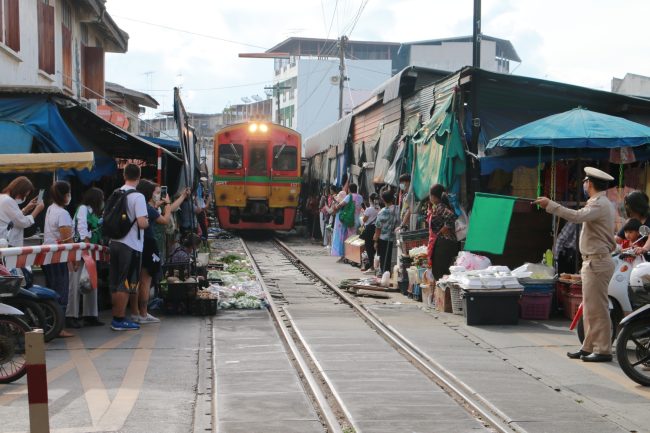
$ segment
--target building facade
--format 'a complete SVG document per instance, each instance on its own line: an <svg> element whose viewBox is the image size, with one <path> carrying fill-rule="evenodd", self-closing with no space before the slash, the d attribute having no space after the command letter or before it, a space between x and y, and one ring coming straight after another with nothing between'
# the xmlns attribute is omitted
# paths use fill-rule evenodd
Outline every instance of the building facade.
<svg viewBox="0 0 650 433"><path fill-rule="evenodd" d="M35 1L13 0L2 0L0 6L0 86L41 87L54 87L69 96L84 101L101 101L105 95L104 72L105 52L126 53L128 46L128 35L118 27L107 12L103 0L41 0Z"/></svg>
<svg viewBox="0 0 650 433"><path fill-rule="evenodd" d="M139 116L145 112L145 107L156 108L159 106L158 102L148 94L129 89L115 83L106 82L105 87L106 99L109 103L97 107L97 114L114 124L136 135L140 134L140 127Z"/></svg>
<svg viewBox="0 0 650 433"><path fill-rule="evenodd" d="M611 92L632 96L636 96L650 98L650 77L631 73L627 73L623 78L612 78Z"/></svg>

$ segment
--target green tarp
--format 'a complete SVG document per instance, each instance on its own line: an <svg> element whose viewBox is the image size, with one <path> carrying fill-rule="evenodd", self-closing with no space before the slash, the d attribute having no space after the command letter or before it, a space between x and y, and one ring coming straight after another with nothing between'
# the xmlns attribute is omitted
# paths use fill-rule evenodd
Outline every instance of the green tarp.
<svg viewBox="0 0 650 433"><path fill-rule="evenodd" d="M438 110L432 117L415 135L412 140L414 151L413 189L418 200L423 200L427 198L431 186L437 183L441 184L450 191L458 179L465 171L465 152L459 127L453 107L454 98L450 98L442 109Z"/></svg>
<svg viewBox="0 0 650 433"><path fill-rule="evenodd" d="M504 196L481 193L476 193L471 215L469 222L469 226L465 246L465 251L482 252L498 254L503 253L516 197Z"/></svg>

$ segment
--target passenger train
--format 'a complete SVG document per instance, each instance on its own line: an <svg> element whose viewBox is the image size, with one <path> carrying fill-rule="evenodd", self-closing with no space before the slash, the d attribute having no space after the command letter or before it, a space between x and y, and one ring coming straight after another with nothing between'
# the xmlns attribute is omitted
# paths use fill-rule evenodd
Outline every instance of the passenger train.
<svg viewBox="0 0 650 433"><path fill-rule="evenodd" d="M246 230L288 230L293 228L300 194L301 170L301 135L289 128L276 124L252 121L228 126L216 132L214 139L214 195L220 227L225 229Z"/></svg>

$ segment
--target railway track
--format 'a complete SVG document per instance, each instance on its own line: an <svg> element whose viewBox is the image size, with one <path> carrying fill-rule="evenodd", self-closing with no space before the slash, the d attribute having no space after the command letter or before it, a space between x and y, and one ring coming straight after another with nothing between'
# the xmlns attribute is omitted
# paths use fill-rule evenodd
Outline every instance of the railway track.
<svg viewBox="0 0 650 433"><path fill-rule="evenodd" d="M292 250L277 239L259 241L241 240L270 302L270 311L279 335L326 432L401 432L478 431L506 433L524 432L495 407L427 356L400 334L385 325L353 298L333 285L300 260Z"/></svg>

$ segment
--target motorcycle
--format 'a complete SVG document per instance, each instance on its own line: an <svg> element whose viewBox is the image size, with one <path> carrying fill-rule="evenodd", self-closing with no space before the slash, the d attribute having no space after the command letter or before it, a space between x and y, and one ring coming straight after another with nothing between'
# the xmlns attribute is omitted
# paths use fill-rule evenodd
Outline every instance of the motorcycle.
<svg viewBox="0 0 650 433"><path fill-rule="evenodd" d="M26 371L25 344L25 334L31 330L31 327L20 318L23 314L20 310L0 302L0 383L8 383L13 382L25 375ZM15 295L20 289L21 277L0 277L0 300Z"/></svg>
<svg viewBox="0 0 650 433"><path fill-rule="evenodd" d="M645 304L643 301L635 302L630 295L630 288L632 285L632 280L636 280L647 273L650 274L650 263L647 263L642 255L635 255L632 247L615 253L612 255L615 265L615 270L608 286L608 291L610 318L612 329L612 342L615 341L618 331L618 323L628 314ZM569 328L570 330L577 329L578 338L582 344L584 340L583 305L581 304L576 313ZM646 226L641 226L639 230L641 238L634 242L633 246L637 245L646 240L650 233L650 229Z"/></svg>
<svg viewBox="0 0 650 433"><path fill-rule="evenodd" d="M626 317L620 323L621 330L619 334L616 346L616 357L621 368L628 377L637 383L644 386L650 386L650 304L647 304Z"/></svg>

